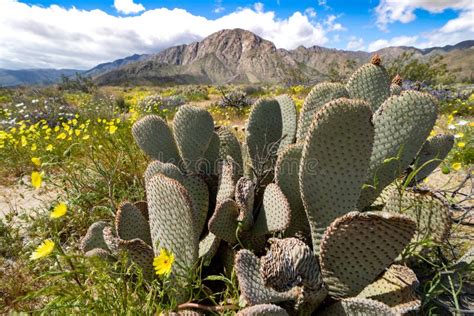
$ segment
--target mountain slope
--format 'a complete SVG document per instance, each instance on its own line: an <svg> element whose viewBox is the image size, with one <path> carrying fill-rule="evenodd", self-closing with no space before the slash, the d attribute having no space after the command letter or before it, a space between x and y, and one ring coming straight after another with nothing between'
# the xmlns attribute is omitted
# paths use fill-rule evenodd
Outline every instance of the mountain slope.
<svg viewBox="0 0 474 316"><path fill-rule="evenodd" d="M223 84L228 83L279 83L314 82L328 79L332 68L339 67L339 71L352 71L351 67L344 67L349 61L353 61L356 66L366 62L372 53L359 51L355 52L332 49L316 46L306 48L301 46L293 50L277 49L273 43L256 35L251 32L240 29L222 30L211 35L199 42L172 47L155 54L145 56L134 62L130 62L94 76L97 83L103 85L136 84L183 83ZM412 47L391 47L382 49L377 52L386 60L395 58L405 52L412 52L416 58L425 60L436 54L443 54L450 70L456 72L459 80L469 80L474 77L473 70L468 64L474 61L474 41L466 41L452 46L438 47L420 50Z"/></svg>
<svg viewBox="0 0 474 316"><path fill-rule="evenodd" d="M32 69L16 70L0 69L0 87L6 87L22 85L46 85L55 83L59 82L63 75L67 77L75 75L77 73L83 72L79 70L67 69Z"/></svg>

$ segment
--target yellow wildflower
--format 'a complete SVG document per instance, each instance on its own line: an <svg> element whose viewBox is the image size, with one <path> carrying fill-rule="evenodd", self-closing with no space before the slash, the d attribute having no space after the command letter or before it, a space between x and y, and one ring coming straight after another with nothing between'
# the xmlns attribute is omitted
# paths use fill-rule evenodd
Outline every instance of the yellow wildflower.
<svg viewBox="0 0 474 316"><path fill-rule="evenodd" d="M21 146L24 147L27 145L27 140L25 136L23 134L21 137Z"/></svg>
<svg viewBox="0 0 474 316"><path fill-rule="evenodd" d="M172 269L172 267L174 260L174 255L164 248L163 247L160 251L159 256L154 258L153 265L155 269L156 274L159 275L166 275L170 273Z"/></svg>
<svg viewBox="0 0 474 316"><path fill-rule="evenodd" d="M50 217L55 219L58 218L59 218L65 215L67 211L67 206L63 201L55 206L53 210L50 214Z"/></svg>
<svg viewBox="0 0 474 316"><path fill-rule="evenodd" d="M31 175L31 183L33 187L37 189L41 187L42 181L42 177L41 173L37 172L38 171L33 171Z"/></svg>
<svg viewBox="0 0 474 316"><path fill-rule="evenodd" d="M464 133L460 132L461 133L457 133L455 136L455 138L460 138L464 137Z"/></svg>
<svg viewBox="0 0 474 316"><path fill-rule="evenodd" d="M54 249L55 245L54 241L50 240L52 239L48 239L44 241L43 242L43 243L38 246L35 251L31 254L30 259L30 260L34 260L42 258L47 256L51 254Z"/></svg>
<svg viewBox="0 0 474 316"><path fill-rule="evenodd" d="M37 157L32 157L31 160L34 165L39 166L41 165L41 159Z"/></svg>
<svg viewBox="0 0 474 316"><path fill-rule="evenodd" d="M77 129L74 131L74 132L76 136L79 136L81 134L81 130Z"/></svg>
<svg viewBox="0 0 474 316"><path fill-rule="evenodd" d="M457 171L461 169L461 163L457 162L452 164L452 169L456 170Z"/></svg>
<svg viewBox="0 0 474 316"><path fill-rule="evenodd" d="M110 134L114 134L116 132L117 128L117 126L113 125L112 124L109 128L109 132Z"/></svg>
<svg viewBox="0 0 474 316"><path fill-rule="evenodd" d="M85 135L85 137L84 135L82 139L84 140L88 140L90 137L90 135Z"/></svg>
<svg viewBox="0 0 474 316"><path fill-rule="evenodd" d="M469 125L470 127L474 127L474 121L472 122L470 122Z"/></svg>
<svg viewBox="0 0 474 316"><path fill-rule="evenodd" d="M457 145L459 148L464 148L466 144L465 142L458 142Z"/></svg>
<svg viewBox="0 0 474 316"><path fill-rule="evenodd" d="M53 149L53 145L52 144L48 144L46 147L46 151L52 151Z"/></svg>
<svg viewBox="0 0 474 316"><path fill-rule="evenodd" d="M31 151L36 151L37 149L37 145L35 144L34 143L31 147Z"/></svg>
<svg viewBox="0 0 474 316"><path fill-rule="evenodd" d="M65 139L67 137L66 133L62 132L64 133L60 133L57 137L57 139Z"/></svg>

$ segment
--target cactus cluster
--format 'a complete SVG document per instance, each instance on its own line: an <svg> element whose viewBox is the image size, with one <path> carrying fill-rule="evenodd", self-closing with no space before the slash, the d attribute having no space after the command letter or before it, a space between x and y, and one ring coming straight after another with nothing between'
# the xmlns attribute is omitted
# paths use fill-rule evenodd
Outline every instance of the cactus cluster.
<svg viewBox="0 0 474 316"><path fill-rule="evenodd" d="M136 122L132 130L136 143L152 159L145 173L146 202L125 203L117 210L114 228L103 222L94 223L81 243L85 254L111 258L120 250L128 251L129 259L141 268L146 278L153 279L153 259L163 247L176 256L171 275L175 279L178 301L183 303L187 297L183 291L201 261L205 266L214 261L224 274L236 271L243 308L238 315L308 315L315 311L329 315L395 315L418 309L420 302L414 292L417 282L415 274L406 266L393 264L410 242L427 236L441 242L449 229L448 208L434 193L417 190L416 184L430 173L449 152L453 142L449 136L438 136L427 140L437 117L436 99L425 93L399 90L401 78L397 77L392 85L379 57L375 55L371 61L356 71L346 85L338 83L322 83L315 85L305 100L299 119L292 99L286 95L257 101L252 107L245 130L245 142L241 143L233 131L225 127L216 127L210 114L203 108L187 105L180 107L171 125L156 115L147 116ZM402 181L410 170L419 171L400 186L394 186L393 182ZM384 203L382 211L372 205Z"/></svg>

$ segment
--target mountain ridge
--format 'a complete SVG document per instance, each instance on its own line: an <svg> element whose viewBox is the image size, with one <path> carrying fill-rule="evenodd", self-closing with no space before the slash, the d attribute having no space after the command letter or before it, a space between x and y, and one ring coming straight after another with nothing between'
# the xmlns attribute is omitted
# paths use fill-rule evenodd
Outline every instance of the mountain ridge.
<svg viewBox="0 0 474 316"><path fill-rule="evenodd" d="M225 29L214 33L199 41L174 46L152 54L136 54L98 65L86 71L45 69L13 70L0 69L0 86L27 84L49 84L58 82L63 74L69 76L78 72L85 76L91 76L98 85L199 84L250 83L287 83L313 82L327 80L332 67L337 66L342 72L351 70L345 68L348 60L358 65L367 62L372 54L377 53L385 60L390 60L405 52L412 52L416 58L424 60L436 54L443 55L450 71L455 71L458 81L468 81L474 79L474 71L470 65L474 64L474 40L467 40L456 44L422 49L408 46L394 46L383 48L375 52L341 50L314 45L309 47L301 45L291 50L276 47L272 42L244 29Z"/></svg>

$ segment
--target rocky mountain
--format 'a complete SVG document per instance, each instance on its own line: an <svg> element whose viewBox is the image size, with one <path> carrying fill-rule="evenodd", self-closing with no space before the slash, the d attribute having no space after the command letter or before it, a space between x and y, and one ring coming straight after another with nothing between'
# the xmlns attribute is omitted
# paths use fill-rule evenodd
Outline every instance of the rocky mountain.
<svg viewBox="0 0 474 316"><path fill-rule="evenodd" d="M220 30L198 42L172 47L154 54L142 55L137 54L108 63L101 64L83 73L83 75L90 76L100 85L142 85L176 83L181 84L268 83L312 83L332 78L335 72L344 74L350 73L359 65L368 61L373 53L332 49L317 46L307 47L301 46L293 50L277 49L273 43L258 36L251 32L240 29ZM385 48L378 51L385 63L406 52L413 53L413 57L426 61L432 56L439 54L443 56L449 70L455 74L458 81L474 81L474 39L453 45L423 49L402 46ZM74 74L76 70L0 70L0 86L9 86L21 84L47 84L59 81L61 74Z"/></svg>
<svg viewBox="0 0 474 316"><path fill-rule="evenodd" d="M251 32L240 29L218 31L199 42L172 47L158 53L141 57L139 61L131 62L113 69L109 68L105 72L96 71L94 77L98 84L107 85L136 84L189 83L211 83L215 84L232 83L281 83L314 82L328 79L331 75L331 71L335 69L340 72L351 72L354 67L367 61L372 53L357 51L346 51L314 46L308 48L301 46L293 50L277 49L273 43L256 35ZM426 49L419 49L411 47L391 47L378 50L383 59L390 60L405 52L412 52L415 58L426 59L435 54L442 54L448 64L448 69L455 72L460 81L472 80L474 76L474 69L468 66L474 64L474 41L465 41L453 46L438 47Z"/></svg>
<svg viewBox="0 0 474 316"><path fill-rule="evenodd" d="M68 77L73 76L77 73L83 72L79 70L67 69L30 69L16 70L0 69L0 87L6 87L22 85L46 85L55 83L59 82L63 75Z"/></svg>

